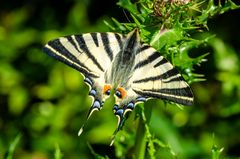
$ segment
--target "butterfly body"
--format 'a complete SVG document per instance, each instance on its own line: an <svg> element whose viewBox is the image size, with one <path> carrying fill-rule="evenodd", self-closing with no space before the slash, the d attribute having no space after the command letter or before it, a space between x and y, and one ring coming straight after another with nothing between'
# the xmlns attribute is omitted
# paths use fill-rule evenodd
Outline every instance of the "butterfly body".
<svg viewBox="0 0 240 159"><path fill-rule="evenodd" d="M138 30L135 29L127 35L123 35L116 33L90 33L78 35L67 36L50 41L44 48L44 52L79 71L84 76L84 80L90 87L89 95L93 98L93 102L87 117L88 119L95 110L101 110L105 101L109 96L111 91L113 92L116 102L113 108L114 113L118 118L118 126L116 132L122 127L126 113L133 110L136 103L143 102L150 98L155 98L167 100L186 105L192 105L193 101L193 95L191 89L178 72L159 52L147 44L141 42ZM82 133L82 127L79 132Z"/></svg>

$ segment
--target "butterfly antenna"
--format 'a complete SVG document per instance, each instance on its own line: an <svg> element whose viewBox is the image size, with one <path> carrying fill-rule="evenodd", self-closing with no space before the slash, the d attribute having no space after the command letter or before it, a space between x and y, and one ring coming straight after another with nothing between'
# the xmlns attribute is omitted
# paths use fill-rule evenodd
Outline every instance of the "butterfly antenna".
<svg viewBox="0 0 240 159"><path fill-rule="evenodd" d="M123 8L123 12L128 22L131 23L131 22L127 14Z"/></svg>
<svg viewBox="0 0 240 159"><path fill-rule="evenodd" d="M123 12L129 24L130 23L134 23L130 20L129 15L127 15L127 12L123 9ZM136 25L138 26L134 27L135 28L141 28L137 23ZM130 16L133 17L133 16L130 12Z"/></svg>

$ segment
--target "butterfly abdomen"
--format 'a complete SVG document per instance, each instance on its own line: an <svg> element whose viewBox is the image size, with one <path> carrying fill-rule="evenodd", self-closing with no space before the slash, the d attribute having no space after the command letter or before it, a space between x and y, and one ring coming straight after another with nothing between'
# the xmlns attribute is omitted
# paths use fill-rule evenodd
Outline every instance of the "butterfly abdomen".
<svg viewBox="0 0 240 159"><path fill-rule="evenodd" d="M135 29L127 35L125 39L123 39L123 43L122 48L120 51L113 60L112 68L108 71L106 72L110 73L111 78L111 82L112 84L121 86L128 87L129 81L129 80L132 76L133 70L136 62L135 59L137 52L139 52L140 46L140 39L139 34L137 29Z"/></svg>

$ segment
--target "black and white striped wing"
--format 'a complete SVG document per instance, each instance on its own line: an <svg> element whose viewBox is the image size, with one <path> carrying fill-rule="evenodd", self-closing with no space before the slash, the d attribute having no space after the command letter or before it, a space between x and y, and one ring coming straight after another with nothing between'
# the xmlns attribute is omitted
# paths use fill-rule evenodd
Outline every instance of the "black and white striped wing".
<svg viewBox="0 0 240 159"><path fill-rule="evenodd" d="M126 112L134 110L134 105L138 102L143 102L149 98L159 98L185 105L193 105L193 95L190 88L183 78L173 66L162 55L149 45L140 43L140 37L137 29L135 29L127 35L123 35L115 33L90 33L79 35L75 35L58 38L47 43L43 49L45 53L79 71L84 76L84 80L90 87L89 95L94 99L91 107L87 116L88 120L93 111L102 109L105 98L110 95L110 89L115 90L116 102L113 107L114 113L119 119L117 128L114 134L118 132L123 125ZM82 133L85 123L79 130L79 135Z"/></svg>
<svg viewBox="0 0 240 159"><path fill-rule="evenodd" d="M146 44L143 44L140 50L136 56L136 61L138 61L135 66L135 71L132 78L132 90L141 96L149 98L158 98L167 100L175 102L180 104L187 105L193 105L193 95L191 89L187 83L185 82L183 78L170 62L169 62L158 52L153 48Z"/></svg>
<svg viewBox="0 0 240 159"><path fill-rule="evenodd" d="M111 64L113 59L120 50L121 49L122 41L121 42L122 35L115 33L85 33L87 34L67 36L59 38L51 41L43 48L44 52L58 60L74 68L79 71L84 77L87 84L91 87L95 84L95 87L102 87L104 84L104 73ZM97 90L101 90L101 88L95 88L97 92ZM98 96L102 96L99 93Z"/></svg>

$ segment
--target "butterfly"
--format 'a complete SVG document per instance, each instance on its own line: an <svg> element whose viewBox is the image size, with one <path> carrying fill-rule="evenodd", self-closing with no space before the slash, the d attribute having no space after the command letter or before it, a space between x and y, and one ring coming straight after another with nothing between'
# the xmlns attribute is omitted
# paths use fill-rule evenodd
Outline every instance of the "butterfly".
<svg viewBox="0 0 240 159"><path fill-rule="evenodd" d="M101 33L87 33L79 35L72 35L58 38L49 42L44 46L43 51L54 58L62 62L79 71L84 76L84 81L89 87L89 95L93 98L86 122L94 111L98 111L102 109L105 101L111 94L113 92L115 99L115 103L113 106L113 111L118 120L117 127L114 134L115 134L121 129L126 118L126 114L132 111L137 103L144 102L150 98L154 98L166 100L185 105L193 105L193 94L189 85L185 82L183 77L179 73L176 68L161 55L156 49L145 43L141 42L138 29L134 29L126 35L111 32ZM85 124L84 123L79 131L78 136L82 133Z"/></svg>

